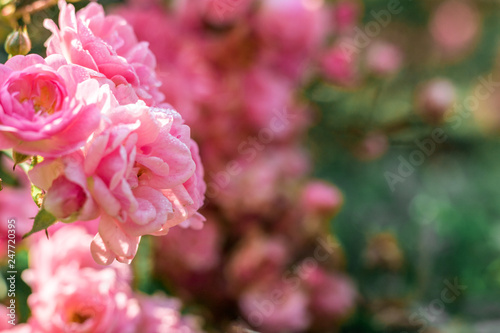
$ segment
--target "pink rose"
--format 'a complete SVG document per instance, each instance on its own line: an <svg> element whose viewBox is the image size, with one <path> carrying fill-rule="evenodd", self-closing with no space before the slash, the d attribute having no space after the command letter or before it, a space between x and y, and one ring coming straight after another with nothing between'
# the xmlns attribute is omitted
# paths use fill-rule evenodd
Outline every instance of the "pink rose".
<svg viewBox="0 0 500 333"><path fill-rule="evenodd" d="M337 84L344 86L354 86L359 80L359 76L357 64L358 58L357 54L349 48L342 46L344 42L342 41L329 48L323 55L320 60L320 64L324 75L327 79ZM347 43L352 43L348 38L343 40Z"/></svg>
<svg viewBox="0 0 500 333"><path fill-rule="evenodd" d="M355 31L354 29L360 18L362 14L363 8L363 4L358 0L343 0L336 3L333 9L333 17L334 27L342 34L351 34Z"/></svg>
<svg viewBox="0 0 500 333"><path fill-rule="evenodd" d="M9 324L9 327L5 328L5 329L0 331L0 333L30 333L37 332L28 324L17 324L14 326L13 326Z"/></svg>
<svg viewBox="0 0 500 333"><path fill-rule="evenodd" d="M480 13L474 3L455 0L448 0L439 3L439 5L436 9L429 24L429 29L433 38L440 50L450 57L456 57L461 55L472 47L476 43L481 32L481 20Z"/></svg>
<svg viewBox="0 0 500 333"><path fill-rule="evenodd" d="M50 239L43 237L35 238L30 250L30 268L24 271L22 277L30 286L33 292L27 300L33 316L28 320L35 332L118 332L126 332L135 333L139 309L137 301L133 297L129 284L131 280L131 270L129 266L116 263L111 266L104 268L94 262L88 250L92 237L85 228L71 224L60 229L53 233Z"/></svg>
<svg viewBox="0 0 500 333"><path fill-rule="evenodd" d="M337 320L345 319L353 310L356 304L357 292L353 282L347 277L338 273L329 273L316 266L305 278L305 283L310 291L310 306L313 313L320 318L328 320Z"/></svg>
<svg viewBox="0 0 500 333"><path fill-rule="evenodd" d="M58 273L45 282L41 288L29 296L28 301L32 315L28 323L37 329L34 331L57 333L75 332L112 333L133 333L137 332L136 326L138 322L139 308L137 300L133 298L130 286L120 279L115 270L108 268L101 270L97 270L90 268L85 268L77 270L70 266L59 267Z"/></svg>
<svg viewBox="0 0 500 333"><path fill-rule="evenodd" d="M181 116L173 110L150 108L139 104L118 108L107 114L113 125L96 136L86 147L85 174L92 179L91 193L106 214L101 218L99 234L93 242L92 251L96 260L106 264L115 257L122 261L129 261L135 254L141 236L147 234L166 234L169 228L175 226L195 214L195 210L201 206L204 187L202 177L198 185L198 177L202 170L201 165L197 166L193 159L197 158L197 150L190 151L191 141L189 127L183 125Z"/></svg>
<svg viewBox="0 0 500 333"><path fill-rule="evenodd" d="M158 333L162 332L175 333L202 333L200 322L198 318L191 316L183 316L180 312L180 302L175 299L168 298L160 294L156 294L152 296L144 296L140 295L138 298L140 302L141 312L140 324L141 332L146 333Z"/></svg>
<svg viewBox="0 0 500 333"><path fill-rule="evenodd" d="M101 5L92 2L76 14L74 6L63 1L59 1L60 14L59 19L59 29L53 20L46 20L43 25L52 32L52 36L47 40L47 54L62 54L68 62L88 68L96 75L100 73L112 81L118 86L122 84L132 86L139 98L143 100L149 105L155 105L163 102L163 96L158 89L160 85L155 73L156 61L146 42L138 42L131 26L121 17L112 15L106 16Z"/></svg>
<svg viewBox="0 0 500 333"><path fill-rule="evenodd" d="M262 42L262 57L272 61L271 68L276 69L290 79L300 78L320 46L326 34L327 22L326 12L322 9L322 1L280 0L268 0L263 2L256 18L255 29Z"/></svg>
<svg viewBox="0 0 500 333"><path fill-rule="evenodd" d="M190 227L196 229L202 229L205 218L197 211L203 206L206 187L204 180L204 171L199 154L199 148L195 141L190 140L189 144L191 155L195 164L195 171L189 179L181 185L179 185L172 189L163 191L167 198L172 202L174 211L174 216L166 227L180 223L182 227ZM159 235L163 234L163 229L158 232Z"/></svg>
<svg viewBox="0 0 500 333"><path fill-rule="evenodd" d="M72 222L76 220L91 220L97 218L100 212L96 203L87 187L87 179L83 169L84 157L80 150L74 153L66 155L58 159L46 159L31 170L29 172L30 179L34 185L46 191L46 193L43 203L43 207L60 221L65 222Z"/></svg>
<svg viewBox="0 0 500 333"><path fill-rule="evenodd" d="M203 19L208 21L212 24L219 25L228 25L243 17L255 3L257 1L251 0L203 0L195 1L177 0L175 3L177 11L177 15L181 16L183 19L188 18L192 20L194 15L199 20Z"/></svg>
<svg viewBox="0 0 500 333"><path fill-rule="evenodd" d="M302 289L295 288L280 280L276 280L268 283L258 285L244 293L239 300L239 306L244 316L250 324L260 332L266 333L283 332L304 332L310 323L310 316L307 309L308 301L307 296Z"/></svg>
<svg viewBox="0 0 500 333"><path fill-rule="evenodd" d="M378 41L371 44L367 51L366 60L366 64L369 70L375 74L381 76L390 75L395 73L401 68L403 61L403 55L401 50L395 45L391 43L382 41Z"/></svg>
<svg viewBox="0 0 500 333"><path fill-rule="evenodd" d="M287 247L284 239L275 237L267 237L260 232L252 232L244 238L237 245L226 266L226 275L230 285L237 290L243 288L247 287L255 282L279 275L290 258L290 251Z"/></svg>
<svg viewBox="0 0 500 333"><path fill-rule="evenodd" d="M208 219L205 223L202 230L198 230L191 228L186 228L178 227L171 230L166 237L160 237L156 239L157 256L155 259L155 264L161 272L165 272L166 275L171 276L170 271L188 270L192 272L204 272L212 269L218 265L221 259L221 255L222 237L220 228L216 221Z"/></svg>
<svg viewBox="0 0 500 333"><path fill-rule="evenodd" d="M26 56L16 56L7 61L5 65L0 65L0 149L7 149L11 148L18 152L52 157L73 151L82 146L90 135L98 126L100 119L100 105L96 104L102 93L99 84L77 66L68 65L58 56L49 57L45 60L36 54Z"/></svg>
<svg viewBox="0 0 500 333"><path fill-rule="evenodd" d="M79 270L85 268L91 268L99 271L103 267L95 263L89 251L89 245L94 237L83 227L90 222L84 224L74 223L65 226L52 233L48 240L44 234L37 238L29 238L32 242L29 253L30 257L30 268L24 271L22 275L23 279L28 283L34 292L44 289L45 284L49 282L53 277L59 274L59 270L71 268L75 270ZM132 278L131 270L129 266L118 263L115 263L108 267L115 270L118 277L126 283L130 282ZM49 231L54 230L51 227Z"/></svg>
<svg viewBox="0 0 500 333"><path fill-rule="evenodd" d="M309 166L305 155L301 150L285 147L269 147L263 151L264 145L253 146L244 141L245 145L240 145L240 149L243 153L241 158L233 162L238 166L240 171L232 176L225 176L223 170L209 174L207 189L207 197L215 200L224 209L224 213L233 219L250 214L263 217L272 218L281 214L280 210L290 193L287 189L295 183L297 178L304 176Z"/></svg>
<svg viewBox="0 0 500 333"><path fill-rule="evenodd" d="M84 220L94 219L101 213L99 234L93 243L92 249L95 259L101 263L110 263L115 257L124 262L129 262L134 256L141 236L147 234L164 234L172 227L192 217L193 223L199 227L203 217L196 215L196 210L202 205L205 186L203 180L203 171L195 144L191 141L189 127L183 124L182 119L178 113L171 109L150 108L140 103L115 107L104 114L104 125L97 131L81 152L77 152L58 159L47 159L30 171L30 176L34 184L47 191L44 203L44 208L63 221Z"/></svg>
<svg viewBox="0 0 500 333"><path fill-rule="evenodd" d="M10 309L6 306L2 304L0 304L0 315L3 320L0 321L0 332L10 332L10 330L8 330L16 325L17 325L17 321L16 308L15 303L12 307L10 303L9 305ZM16 324L14 324L14 325L10 323L11 321Z"/></svg>
<svg viewBox="0 0 500 333"><path fill-rule="evenodd" d="M444 120L447 112L452 108L457 99L457 93L454 84L449 80L445 78L436 78L427 82L426 82L417 90L416 99L416 111L425 121L435 125L438 124Z"/></svg>
<svg viewBox="0 0 500 333"><path fill-rule="evenodd" d="M342 194L337 187L326 182L315 180L317 181L309 181L303 190L301 201L306 212L316 215L328 217L334 215L340 208L343 202L343 198Z"/></svg>

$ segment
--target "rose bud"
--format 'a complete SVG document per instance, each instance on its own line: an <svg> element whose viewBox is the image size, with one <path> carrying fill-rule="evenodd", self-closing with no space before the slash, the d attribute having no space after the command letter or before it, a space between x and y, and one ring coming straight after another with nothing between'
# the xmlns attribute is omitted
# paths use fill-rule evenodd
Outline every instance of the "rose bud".
<svg viewBox="0 0 500 333"><path fill-rule="evenodd" d="M7 53L11 56L20 55L24 55L28 54L31 49L31 41L27 32L26 26L22 28L19 28L8 35L5 44L5 49Z"/></svg>
<svg viewBox="0 0 500 333"><path fill-rule="evenodd" d="M438 124L443 121L446 113L453 105L456 99L456 92L453 83L446 79L438 78L424 84L422 88L417 92L416 103L416 111L423 119L425 121L431 124Z"/></svg>

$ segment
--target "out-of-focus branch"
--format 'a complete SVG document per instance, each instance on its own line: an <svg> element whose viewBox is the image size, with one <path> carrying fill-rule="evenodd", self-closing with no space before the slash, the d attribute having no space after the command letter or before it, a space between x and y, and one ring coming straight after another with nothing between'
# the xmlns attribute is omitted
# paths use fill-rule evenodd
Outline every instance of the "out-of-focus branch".
<svg viewBox="0 0 500 333"><path fill-rule="evenodd" d="M21 18L24 20L25 24L28 24L30 20L30 16L35 13L46 9L56 5L59 0L39 0L29 4L18 8L13 4L6 5L1 12L3 17L10 23L13 28L17 28L17 21ZM72 2L77 2L81 0L73 0Z"/></svg>

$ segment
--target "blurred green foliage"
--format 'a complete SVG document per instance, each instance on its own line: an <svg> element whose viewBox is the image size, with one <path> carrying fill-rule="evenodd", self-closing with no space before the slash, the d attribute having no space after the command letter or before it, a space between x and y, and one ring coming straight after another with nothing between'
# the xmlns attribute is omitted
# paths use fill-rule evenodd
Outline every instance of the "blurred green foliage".
<svg viewBox="0 0 500 333"><path fill-rule="evenodd" d="M473 51L460 61L449 63L427 57L418 58L426 51L407 47L407 63L397 77L386 79L371 79L358 89L347 91L316 81L306 90L306 96L318 107L317 122L310 132L308 139L315 165L315 174L338 185L345 195L345 206L332 223L332 228L344 245L348 261L348 270L359 286L364 303L380 299L400 299L412 309L426 307L441 294L444 280L457 279L468 288L456 301L446 305L445 312L454 319L430 324L448 332L459 332L458 328L465 327L465 332L472 332L479 322L500 319L500 202L498 182L500 178L500 142L498 137L485 135L475 125L473 117L466 119L463 126L454 129L446 123L440 126L448 136L444 143L436 145L436 150L392 191L385 177L386 172L396 172L400 164L400 157L408 160L411 153L420 149L414 140L425 140L434 129L418 119L413 110L413 97L419 83L437 76L448 77L457 87L459 104L468 95L480 76L490 73L494 68L498 52L500 4L489 1L476 1L483 17L481 37ZM364 252L369 239L379 232L392 232L397 238L405 258L404 268L398 273L376 272L365 267ZM352 145L366 133L405 119L407 127L389 137L389 150L379 159L368 162L357 159L352 153ZM402 25L423 35L428 33L427 28L432 1L413 1L405 6L403 12L394 18L389 27ZM344 328L344 332L387 332L386 328L378 324L366 307L362 306L358 313ZM372 20L371 11L385 9L386 1L365 1L364 24Z"/></svg>

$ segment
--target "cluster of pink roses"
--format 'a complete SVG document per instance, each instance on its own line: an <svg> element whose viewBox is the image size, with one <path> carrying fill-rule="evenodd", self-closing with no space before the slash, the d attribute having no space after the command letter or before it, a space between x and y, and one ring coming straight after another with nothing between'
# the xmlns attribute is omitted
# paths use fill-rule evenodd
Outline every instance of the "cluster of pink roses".
<svg viewBox="0 0 500 333"><path fill-rule="evenodd" d="M97 265L88 251L88 244L93 237L88 230L98 226L93 223L76 223L80 224L60 228L52 235L50 241L41 236L32 244L30 250L31 268L23 272L23 279L33 288L28 300L32 315L26 324L17 324L14 329L9 323L0 327L0 332L24 332L28 333L43 332L57 333L74 332L159 333L157 332L201 333L200 321L197 317L180 315L180 301L158 294L150 296L134 292L131 287L132 274L130 266L116 263L106 266Z"/></svg>
<svg viewBox="0 0 500 333"><path fill-rule="evenodd" d="M171 227L182 223L199 227L204 219L197 211L202 205L205 189L197 145L190 137L190 129L176 111L166 103L160 89L161 83L155 74L156 61L146 42L138 42L131 26L120 16L105 16L102 6L92 3L76 13L73 6L60 1L59 27L49 19L43 25L53 33L46 43L48 55L45 59L37 55L15 56L0 66L0 149L10 149L19 154L40 156L44 159L29 171L30 181L45 193L41 208L59 221L66 222L99 220L99 228L91 247L93 257L99 264L109 264L115 259L128 264L136 253L141 236L146 234L165 235Z"/></svg>
<svg viewBox="0 0 500 333"><path fill-rule="evenodd" d="M357 294L354 284L343 272L343 259L338 242L332 239L336 250L317 258L305 258L305 254L313 254L319 239L326 242L329 221L342 204L342 195L333 185L308 179L310 160L300 142L311 121L313 113L305 104L298 93L315 68L319 68L330 37L347 33L340 31L356 22L356 12L344 0L340 5L328 6L319 1L286 0L240 1L212 0L176 0L166 8L160 1L135 1L116 10L131 23L140 39L149 41L158 61L158 77L164 83L160 89L172 105L182 111L188 125L193 128L205 166L208 204L202 212L207 218L203 230L176 228L170 232L168 239L155 239L155 275L174 289L176 294L210 312L211 325L224 332L240 332L244 326L262 332L320 332L331 331L347 318L354 308Z"/></svg>

